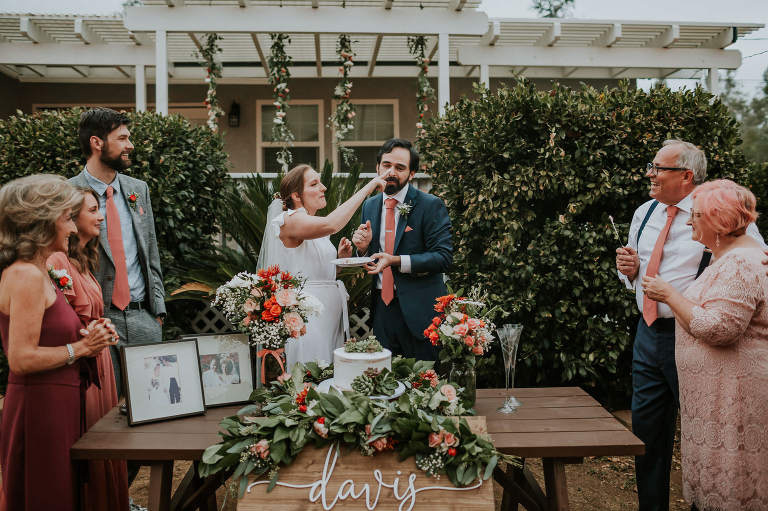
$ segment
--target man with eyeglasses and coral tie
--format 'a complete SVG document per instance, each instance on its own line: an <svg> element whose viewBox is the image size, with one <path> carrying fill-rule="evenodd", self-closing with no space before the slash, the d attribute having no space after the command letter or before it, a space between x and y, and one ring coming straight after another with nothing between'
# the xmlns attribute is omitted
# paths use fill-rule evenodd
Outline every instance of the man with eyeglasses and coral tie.
<svg viewBox="0 0 768 511"><path fill-rule="evenodd" d="M99 210L106 220L102 225L99 240L99 266L95 276L101 286L104 302L105 316L113 321L121 343L133 344L162 341L162 321L166 313L163 282L153 214L147 183L122 173L131 166L130 154L134 148L130 140L130 120L126 115L107 108L95 108L82 113L79 124L79 142L88 162L82 172L69 180L74 185L95 190L99 197ZM118 393L123 394L126 375L122 374L119 352L113 345L112 356Z"/></svg>
<svg viewBox="0 0 768 511"><path fill-rule="evenodd" d="M677 369L675 362L675 318L670 308L645 296L641 283L644 276L660 276L682 294L710 263L711 254L704 245L692 238L692 230L688 222L692 207L692 191L706 180L707 161L704 152L691 143L678 140L666 140L646 169L646 176L650 181L650 199L635 211L630 228L628 245L617 249L616 263L620 278L628 288L635 291L637 304L642 316L639 321L633 348L632 377L632 430L645 444L645 455L635 457L635 467L640 511L669 510L669 489L671 462L679 398ZM746 232L761 242L762 238L753 222Z"/></svg>

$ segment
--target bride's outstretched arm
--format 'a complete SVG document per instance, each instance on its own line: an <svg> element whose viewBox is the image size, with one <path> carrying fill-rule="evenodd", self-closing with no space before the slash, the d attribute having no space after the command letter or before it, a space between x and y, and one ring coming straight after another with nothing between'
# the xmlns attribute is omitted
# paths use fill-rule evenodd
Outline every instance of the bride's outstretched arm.
<svg viewBox="0 0 768 511"><path fill-rule="evenodd" d="M366 197L375 191L384 189L386 182L382 177L376 176L346 201L325 217L309 215L303 211L299 211L285 219L285 222L281 229L280 235L281 239L288 239L298 242L309 239L315 239L334 234L339 231L347 224Z"/></svg>

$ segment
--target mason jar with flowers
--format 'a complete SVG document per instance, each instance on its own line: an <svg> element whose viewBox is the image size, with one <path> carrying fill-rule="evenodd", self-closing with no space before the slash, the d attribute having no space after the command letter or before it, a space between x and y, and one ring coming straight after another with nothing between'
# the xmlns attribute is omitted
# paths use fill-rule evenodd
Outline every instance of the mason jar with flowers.
<svg viewBox="0 0 768 511"><path fill-rule="evenodd" d="M476 374L475 369L476 357L487 353L494 338L492 333L495 328L491 320L500 310L497 306L487 311L484 302L479 300L479 290L475 289L470 293L470 297L458 297L452 294L436 298L434 309L438 314L424 331L424 335L432 345L441 347L439 357L443 367L451 367L447 376L449 382L456 384L460 387L464 406L469 409L474 405L476 397Z"/></svg>
<svg viewBox="0 0 768 511"><path fill-rule="evenodd" d="M300 274L293 275L287 272L282 272L277 264L265 269L261 269L255 274L244 272L238 273L228 282L218 288L212 305L223 312L228 321L242 332L249 335L251 345L261 347L256 355L261 361L261 383L265 384L267 380L266 360L269 355L276 361L279 369L275 376L285 373L285 344L288 339L297 339L306 333L306 324L311 315L319 315L324 307L315 297L303 291L305 280Z"/></svg>

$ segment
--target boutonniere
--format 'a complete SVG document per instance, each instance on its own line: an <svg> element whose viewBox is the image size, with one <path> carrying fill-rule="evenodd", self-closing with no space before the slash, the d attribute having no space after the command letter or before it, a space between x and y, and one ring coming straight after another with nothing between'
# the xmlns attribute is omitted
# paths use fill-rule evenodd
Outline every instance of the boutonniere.
<svg viewBox="0 0 768 511"><path fill-rule="evenodd" d="M48 275L53 281L59 289L63 291L72 289L72 279L65 269L56 270L53 266L48 266Z"/></svg>
<svg viewBox="0 0 768 511"><path fill-rule="evenodd" d="M133 192L128 195L128 200L129 204L132 209L135 209L138 198L139 197L137 193Z"/></svg>
<svg viewBox="0 0 768 511"><path fill-rule="evenodd" d="M407 217L410 212L412 208L412 204L406 203L400 203L402 204L398 204L397 209L399 213L400 216L404 218Z"/></svg>

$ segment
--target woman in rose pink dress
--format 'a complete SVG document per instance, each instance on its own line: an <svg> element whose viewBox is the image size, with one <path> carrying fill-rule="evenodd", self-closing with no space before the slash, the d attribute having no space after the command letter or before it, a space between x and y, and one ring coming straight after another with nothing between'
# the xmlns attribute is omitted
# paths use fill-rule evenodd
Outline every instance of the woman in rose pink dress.
<svg viewBox="0 0 768 511"><path fill-rule="evenodd" d="M708 511L767 510L768 506L768 280L762 261L764 247L745 233L747 225L757 217L754 194L729 180L717 180L700 185L693 193L693 207L690 221L694 238L712 250L715 261L682 295L659 278L644 278L644 291L650 298L668 304L676 315L676 358L680 388L683 494L695 510Z"/></svg>
<svg viewBox="0 0 768 511"><path fill-rule="evenodd" d="M101 225L105 218L99 213L97 193L90 189L78 189L82 199L73 209L73 216L78 233L70 239L68 253L56 252L49 257L47 263L57 270L65 269L72 279L72 288L62 291L84 326L103 316L104 307L101 289L93 274L98 264L98 245ZM126 462L114 460L103 461L89 461L88 479L85 487L83 508L87 510L127 510L129 501ZM91 385L86 392L85 407L86 429L90 429L94 424L117 404L118 400L114 372L109 350L103 350L93 360L98 376L98 385Z"/></svg>

